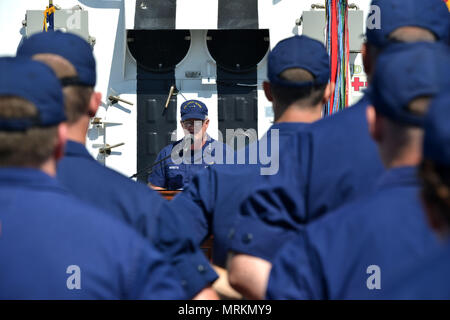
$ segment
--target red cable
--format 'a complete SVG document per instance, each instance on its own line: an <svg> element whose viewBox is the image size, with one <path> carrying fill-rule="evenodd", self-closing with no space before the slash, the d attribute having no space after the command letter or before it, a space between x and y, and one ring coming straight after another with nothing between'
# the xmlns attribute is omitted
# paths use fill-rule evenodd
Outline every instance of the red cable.
<svg viewBox="0 0 450 320"><path fill-rule="evenodd" d="M337 17L336 2L337 0L331 0L331 44L330 56L331 60L331 73L330 82L336 84L338 49ZM333 89L332 92L330 102L330 116L333 112L334 106L334 100L335 92Z"/></svg>

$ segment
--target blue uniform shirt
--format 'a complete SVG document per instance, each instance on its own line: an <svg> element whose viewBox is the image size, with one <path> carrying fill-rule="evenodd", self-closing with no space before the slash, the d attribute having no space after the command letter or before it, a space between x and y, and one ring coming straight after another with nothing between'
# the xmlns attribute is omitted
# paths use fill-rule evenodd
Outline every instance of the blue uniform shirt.
<svg viewBox="0 0 450 320"><path fill-rule="evenodd" d="M419 198L419 184L414 167L402 167L386 171L381 177L373 193L344 206L309 225L304 231L300 231L298 237L286 244L280 251L273 263L267 290L267 299L362 299L364 293L376 295L378 289L368 290L375 282L373 276L378 268L381 290L389 285L385 280L392 278L393 273L400 268L419 262L431 251L439 247L438 241L426 224L425 217Z"/></svg>
<svg viewBox="0 0 450 320"><path fill-rule="evenodd" d="M199 245L210 235L214 234L213 259L214 263L220 266L225 266L227 252L230 239L230 229L234 224L241 202L253 192L254 188L269 176L261 176L260 165L215 165L203 170L193 177L191 184L171 201L164 204L162 208L161 220L158 225L159 237L156 241L163 242L167 245L166 250L173 250L173 252L181 252L176 245L182 243L178 230L189 230L193 241ZM272 126L268 132L268 149L271 150L271 129L278 129L280 145L298 146L303 145L305 150L298 147L284 150L280 146L279 155L288 163L299 162L306 158L308 143L297 133L305 130L311 125L303 123L279 123ZM247 147L245 153L247 164L249 159L249 147ZM285 170L281 164L279 170Z"/></svg>
<svg viewBox="0 0 450 320"><path fill-rule="evenodd" d="M450 300L450 278L449 274L450 266L450 243L447 243L445 247L437 252L434 252L423 262L406 270L400 270L394 279L390 288L382 291L379 297L380 299L419 300Z"/></svg>
<svg viewBox="0 0 450 320"><path fill-rule="evenodd" d="M176 274L172 272L170 265L153 246L147 243L130 228L107 216L107 214L81 202L72 196L52 178L40 171L32 169L2 168L0 172L0 211L0 299L186 299ZM76 284L77 267L79 269L81 290L69 290L67 284L72 285Z"/></svg>
<svg viewBox="0 0 450 320"><path fill-rule="evenodd" d="M85 146L79 143L69 140L66 145L64 158L58 163L57 172L57 178L64 187L80 199L109 213L130 225L140 233L146 237L151 233L154 226L157 212L159 208L165 200L158 194L142 183L137 183L115 171L105 167L99 163L90 155Z"/></svg>
<svg viewBox="0 0 450 320"><path fill-rule="evenodd" d="M371 191L373 186L384 171L384 167L381 161L376 144L369 135L366 111L370 101L364 95L361 100L353 106L332 116L315 123L311 128L312 149L308 174L308 179L306 192L307 220L314 220L329 211L337 208L343 204Z"/></svg>
<svg viewBox="0 0 450 320"><path fill-rule="evenodd" d="M233 251L257 256L270 261L284 243L295 236L305 225L344 204L370 191L377 179L384 170L375 144L370 137L366 117L366 111L369 101L364 97L355 106L312 124L308 129L310 147L307 161L285 160L281 156L280 167L285 167L278 175L266 177L265 183L254 188L252 195L241 205L238 217L232 230L235 234L232 244ZM299 147L294 144L284 147L282 152L286 152Z"/></svg>
<svg viewBox="0 0 450 320"><path fill-rule="evenodd" d="M151 239L155 231L157 220L157 215L161 206L165 201L161 196L142 183L135 182L112 170L101 165L89 154L84 145L73 141L68 141L63 159L59 162L57 176L62 185L80 199L100 208L109 214L119 219L132 227L145 237ZM186 289L188 298L192 298L201 289L218 277L209 264L201 249L196 249L190 255L183 258L193 263L186 263L181 266L182 259L176 263L177 270L181 277ZM205 272L201 273L196 270L198 264L205 265ZM192 247L188 242L182 244Z"/></svg>
<svg viewBox="0 0 450 320"><path fill-rule="evenodd" d="M158 155L155 161L155 163L169 157L160 163L155 165L150 174L148 180L152 185L171 190L183 189L187 187L191 180L193 175L203 169L215 163L213 158L216 156L216 148L222 148L223 155L222 163L225 163L226 152L234 152L224 144L208 137L201 150L195 151L190 150L190 158L186 157L184 158L189 159L189 163L185 163L185 161L179 164L175 164L170 157L174 147L184 140L180 140L169 145L163 148ZM179 157L184 157L183 154Z"/></svg>

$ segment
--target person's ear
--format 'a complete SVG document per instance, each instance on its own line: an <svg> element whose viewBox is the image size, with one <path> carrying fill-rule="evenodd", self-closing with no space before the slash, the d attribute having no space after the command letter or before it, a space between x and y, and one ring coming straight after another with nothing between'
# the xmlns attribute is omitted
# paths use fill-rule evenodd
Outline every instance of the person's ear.
<svg viewBox="0 0 450 320"><path fill-rule="evenodd" d="M379 142L382 140L382 119L381 117L377 115L375 108L371 105L369 105L366 110L366 116L370 135L374 141Z"/></svg>
<svg viewBox="0 0 450 320"><path fill-rule="evenodd" d="M58 124L57 131L57 135L55 147L54 152L54 157L56 161L60 160L64 155L65 146L67 141L67 134L68 136L67 130L68 132L67 123L65 122Z"/></svg>
<svg viewBox="0 0 450 320"><path fill-rule="evenodd" d="M94 91L91 95L90 101L89 104L88 114L91 118L95 116L101 103L102 95L100 92L96 92Z"/></svg>
<svg viewBox="0 0 450 320"><path fill-rule="evenodd" d="M269 82L265 81L263 83L263 87L265 95L268 101L273 102L273 96L271 90L271 86Z"/></svg>
<svg viewBox="0 0 450 320"><path fill-rule="evenodd" d="M332 82L328 83L325 89L324 94L322 101L322 104L327 104L329 101L331 97L331 95L335 88L335 83L330 83Z"/></svg>

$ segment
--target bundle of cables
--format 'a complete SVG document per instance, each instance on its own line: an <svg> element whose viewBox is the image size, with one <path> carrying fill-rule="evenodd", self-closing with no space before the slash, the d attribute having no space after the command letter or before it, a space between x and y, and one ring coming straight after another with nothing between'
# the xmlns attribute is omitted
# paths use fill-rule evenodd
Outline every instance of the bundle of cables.
<svg viewBox="0 0 450 320"><path fill-rule="evenodd" d="M346 108L348 104L348 97L350 80L349 69L349 41L348 18L348 0L326 0L327 37L327 48L330 58L331 73L330 78L331 83L335 83L335 87L330 100L325 107L324 114L330 115Z"/></svg>

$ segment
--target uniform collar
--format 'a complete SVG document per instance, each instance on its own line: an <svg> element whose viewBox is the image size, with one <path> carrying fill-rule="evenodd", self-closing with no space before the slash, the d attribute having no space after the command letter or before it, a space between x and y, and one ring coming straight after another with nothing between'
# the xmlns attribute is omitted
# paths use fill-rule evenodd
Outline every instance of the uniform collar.
<svg viewBox="0 0 450 320"><path fill-rule="evenodd" d="M377 189L385 188L389 187L398 186L404 186L408 185L412 186L415 185L419 186L419 179L417 175L417 166L405 166L403 167L398 167L390 169L384 172L378 181L377 185Z"/></svg>
<svg viewBox="0 0 450 320"><path fill-rule="evenodd" d="M58 184L57 180L38 169L9 167L7 168L0 168L0 185L14 186L43 188L49 188L63 190L63 188Z"/></svg>
<svg viewBox="0 0 450 320"><path fill-rule="evenodd" d="M279 129L280 131L287 132L295 132L306 127L310 125L312 123L298 122L279 122L281 123L276 123L271 126L269 130L274 129Z"/></svg>
<svg viewBox="0 0 450 320"><path fill-rule="evenodd" d="M209 152L212 152L212 144L215 140L208 136L208 137L205 143L202 147L202 148L200 153L200 150L191 150L191 156L196 157L199 155L203 155L206 148L208 148Z"/></svg>
<svg viewBox="0 0 450 320"><path fill-rule="evenodd" d="M205 143L202 147L202 151L213 143L215 140L208 135L207 136ZM172 145L172 148L176 145L183 142L183 139L180 139L182 140L179 140L175 143ZM191 148L191 151L195 151L196 153L200 150L192 150Z"/></svg>
<svg viewBox="0 0 450 320"><path fill-rule="evenodd" d="M215 140L208 135L207 138L207 139L204 145L203 145L202 149L206 148L208 145L212 144Z"/></svg>
<svg viewBox="0 0 450 320"><path fill-rule="evenodd" d="M70 140L68 140L66 144L65 151L65 155L68 156L75 156L93 159L91 155L89 153L84 145L80 143Z"/></svg>

